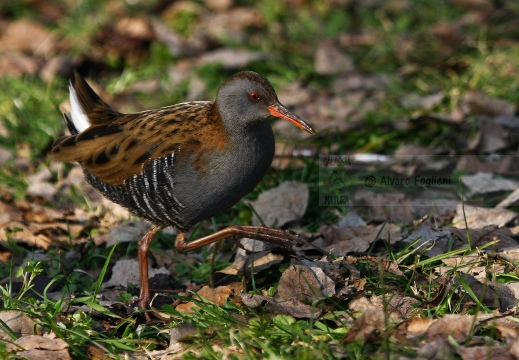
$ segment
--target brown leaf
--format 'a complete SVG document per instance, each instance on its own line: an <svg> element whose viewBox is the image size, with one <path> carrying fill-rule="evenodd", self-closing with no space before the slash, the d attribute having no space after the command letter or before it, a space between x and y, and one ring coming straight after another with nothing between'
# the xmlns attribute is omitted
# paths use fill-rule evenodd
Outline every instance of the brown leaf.
<svg viewBox="0 0 519 360"><path fill-rule="evenodd" d="M416 94L408 94L402 101L403 105L408 108L418 108L428 110L430 110L442 102L446 95L442 92L435 93L423 96L420 96ZM425 154L429 154L430 150L422 153Z"/></svg>
<svg viewBox="0 0 519 360"><path fill-rule="evenodd" d="M426 342L418 351L418 359L454 359L455 355L449 344L448 340L442 338L438 338L431 341Z"/></svg>
<svg viewBox="0 0 519 360"><path fill-rule="evenodd" d="M478 152L486 154L490 153L494 153L504 149L508 148L511 144L507 131L502 127L496 123L496 118L491 118L483 116L479 118L480 128L479 140L477 146ZM473 148L477 144L472 144L471 148Z"/></svg>
<svg viewBox="0 0 519 360"><path fill-rule="evenodd" d="M196 312L191 308L196 307L195 303L191 301L190 301L186 303L182 303L176 306L175 309L176 310L182 313L193 314Z"/></svg>
<svg viewBox="0 0 519 360"><path fill-rule="evenodd" d="M517 300L511 290L503 285L491 282L483 278L481 282L469 274L460 273L456 277L452 277L452 284L461 290L462 289L460 285L462 281L470 287L474 295L486 306L494 308L498 308L502 311L507 311L515 306ZM463 302L472 302L474 301L471 296L463 291Z"/></svg>
<svg viewBox="0 0 519 360"><path fill-rule="evenodd" d="M121 242L127 242L139 240L146 232L149 229L150 225L147 221L127 221L111 229L106 242L106 246L109 247Z"/></svg>
<svg viewBox="0 0 519 360"><path fill-rule="evenodd" d="M497 324L496 329L500 332L501 336L505 338L507 343L513 343L518 341L519 339L519 328L517 327L513 327L505 325Z"/></svg>
<svg viewBox="0 0 519 360"><path fill-rule="evenodd" d="M312 94L310 90L302 84L303 83L299 81L290 83L281 88L277 93L279 98L284 106L291 107L303 104L310 100L311 100Z"/></svg>
<svg viewBox="0 0 519 360"><path fill-rule="evenodd" d="M285 258L285 256L280 254L274 254L271 249L250 255L244 249L238 249L233 264L217 272L220 273L230 275L236 275L245 273L250 274L250 269L252 268L255 274L267 269L276 264L282 262Z"/></svg>
<svg viewBox="0 0 519 360"><path fill-rule="evenodd" d="M513 115L515 112L515 106L503 100L499 99L491 98L484 94L480 92L474 91L468 91L463 98L461 106L462 110L467 114L478 114L490 116L505 115Z"/></svg>
<svg viewBox="0 0 519 360"><path fill-rule="evenodd" d="M241 42L247 39L247 29L251 28L263 27L264 23L264 19L258 8L248 7L240 7L236 6L224 12L217 12L211 11L207 12L199 11L195 12L200 15L200 19L193 28L193 36L189 39L192 41L196 39L203 39L210 44L218 41L218 39L227 39L228 43Z"/></svg>
<svg viewBox="0 0 519 360"><path fill-rule="evenodd" d="M476 173L495 173L502 174L511 170L516 162L513 156L505 156L498 160L492 159L492 161L487 160L479 156L471 155L462 155L458 157L458 160L455 171L462 171L469 174ZM489 185L494 186L490 182ZM488 181L492 182L493 180Z"/></svg>
<svg viewBox="0 0 519 360"><path fill-rule="evenodd" d="M139 60L147 56L149 52L149 45L155 36L150 24L145 18L124 18L115 23L107 23L97 32L94 40L96 47L92 52L92 56L105 57L123 58L132 61Z"/></svg>
<svg viewBox="0 0 519 360"><path fill-rule="evenodd" d="M413 204L410 198L406 197L406 195L402 193L374 193L371 191L361 190L354 193L353 200L356 210L362 215L364 219L368 219L378 221L387 221L388 219L392 222L410 222L416 219L414 212Z"/></svg>
<svg viewBox="0 0 519 360"><path fill-rule="evenodd" d="M260 306L265 308L269 312L275 314L281 314L290 315L297 318L317 318L320 314L320 310L313 307L294 300L290 301L276 302L275 298L251 294L242 294L242 300L245 305L251 308L255 308Z"/></svg>
<svg viewBox="0 0 519 360"><path fill-rule="evenodd" d="M354 70L354 63L350 57L342 52L334 44L327 42L318 46L315 54L314 63L316 72L321 75L333 75Z"/></svg>
<svg viewBox="0 0 519 360"><path fill-rule="evenodd" d="M310 302L335 294L335 284L322 270L315 266L313 268L303 265L291 265L288 269L284 271L279 282L278 290L278 294L282 299L287 300L305 301Z"/></svg>
<svg viewBox="0 0 519 360"><path fill-rule="evenodd" d="M250 65L251 63L268 59L264 53L249 51L241 49L222 48L209 52L208 52L199 57L198 61L200 65L215 64L220 65L223 69L232 70L244 68Z"/></svg>
<svg viewBox="0 0 519 360"><path fill-rule="evenodd" d="M329 277L336 283L343 282L348 275L351 278L356 278L360 277L360 273L354 264L348 260L354 258L350 257L347 258L343 257L333 258L328 256L323 257L312 262L303 258L302 262L303 264L309 266L313 271L316 266L320 269Z"/></svg>
<svg viewBox="0 0 519 360"><path fill-rule="evenodd" d="M448 267L449 271L453 268L460 268L463 264L463 271L473 276L479 280L483 280L487 279L487 272L486 270L488 258L485 254L470 254L472 255L455 256L447 258L442 260ZM497 274L500 270L498 265L492 267L492 271Z"/></svg>
<svg viewBox="0 0 519 360"><path fill-rule="evenodd" d="M430 257L432 257L446 252L448 246L449 240L450 231L445 229L441 230L436 230L432 228L429 224L424 222L406 238L404 240L405 243L411 243L417 240L419 241L413 246L422 250L428 249L423 253Z"/></svg>
<svg viewBox="0 0 519 360"><path fill-rule="evenodd" d="M0 224L3 224L10 221L21 221L23 220L23 216L22 212L18 207L11 204L3 203L5 202L0 201Z"/></svg>
<svg viewBox="0 0 519 360"><path fill-rule="evenodd" d="M452 221L454 226L460 229L464 229L467 227L470 229L476 229L483 228L494 225L498 227L502 227L518 217L519 213L501 208L487 208L464 205L460 203L457 208L456 216ZM465 220L466 218L467 225L465 225Z"/></svg>
<svg viewBox="0 0 519 360"><path fill-rule="evenodd" d="M391 331L391 335L398 340L399 343L414 342L418 341L422 336L426 333L430 326L435 320L430 318L411 318L400 323Z"/></svg>
<svg viewBox="0 0 519 360"><path fill-rule="evenodd" d="M30 246L39 247L47 250L51 244L51 239L45 235L39 234L35 234L26 226L22 222L11 221L0 225L0 241L8 241L8 239L24 242Z"/></svg>
<svg viewBox="0 0 519 360"><path fill-rule="evenodd" d="M369 342L375 342L380 341L386 328L386 315L382 309L371 309L365 311L356 321L342 340L342 343L348 344L358 340Z"/></svg>
<svg viewBox="0 0 519 360"><path fill-rule="evenodd" d="M28 335L29 336L24 336L18 339L13 343L7 344L7 351L18 351L16 356L37 360L51 359L56 360L67 360L72 359L69 354L68 349L68 344L63 340L58 338L53 339L46 336ZM25 351L19 351L21 347Z"/></svg>
<svg viewBox="0 0 519 360"><path fill-rule="evenodd" d="M378 233L380 232L380 239L388 240L391 244L401 240L401 232L399 227L393 224L389 224L385 223L374 228L364 227L351 227L347 226L341 227L337 227L333 226L329 227L323 231L323 236L324 240L322 245L326 250L330 250L335 254L343 255L349 252L363 252L367 250L371 244L376 238Z"/></svg>
<svg viewBox="0 0 519 360"><path fill-rule="evenodd" d="M0 56L0 77L9 76L33 75L37 72L39 67L37 60L33 57L18 53L6 53Z"/></svg>
<svg viewBox="0 0 519 360"><path fill-rule="evenodd" d="M491 282L489 282L488 285L495 293L496 298L493 304L488 304L494 307L497 303L499 306L499 311L504 312L510 310L517 306L517 304L519 301L519 283L508 283L502 284Z"/></svg>
<svg viewBox="0 0 519 360"><path fill-rule="evenodd" d="M5 311L0 311L0 319L9 327L11 331L18 335L28 335L41 334L42 330L41 326L36 325L35 321L22 312L13 310L9 310ZM0 328L0 339L5 340L10 340L11 338L8 334L4 332Z"/></svg>
<svg viewBox="0 0 519 360"><path fill-rule="evenodd" d="M234 292L230 287L226 286L220 286L216 288L212 288L209 286L205 286L196 293L211 303L221 306L224 305L227 300ZM190 302L178 304L175 309L180 312L187 313L194 313L193 308L198 308L198 305L192 301L188 301Z"/></svg>
<svg viewBox="0 0 519 360"><path fill-rule="evenodd" d="M89 360L106 360L107 356L106 352L102 349L92 345L91 345L87 347L86 352L87 355Z"/></svg>
<svg viewBox="0 0 519 360"><path fill-rule="evenodd" d="M12 152L5 148L1 147L0 148L0 167L4 166L7 161L12 158L13 155ZM0 136L6 137L8 137L2 134L1 135L1 130L0 132ZM2 122L0 118L0 123ZM0 72L1 74L1 70Z"/></svg>
<svg viewBox="0 0 519 360"><path fill-rule="evenodd" d="M505 208L513 205L517 205L519 202L519 188L517 188L496 206L496 208Z"/></svg>
<svg viewBox="0 0 519 360"><path fill-rule="evenodd" d="M107 288L113 286L122 286L124 287L130 284L135 286L139 286L139 265L137 259L121 259L114 264L112 268L112 274L111 278L107 282L103 283L102 288ZM169 275L169 271L163 267L159 268L152 268L151 265L148 265L149 277L151 280L155 275L164 274Z"/></svg>
<svg viewBox="0 0 519 360"><path fill-rule="evenodd" d="M233 1L231 0L205 0L205 3L208 8L217 11L225 11L230 9L233 5Z"/></svg>
<svg viewBox="0 0 519 360"><path fill-rule="evenodd" d="M504 227L499 227L492 225L482 228L469 230L470 240L471 247L479 247L496 240L499 241L491 247L492 251L502 251L513 247L517 247L518 243L508 228ZM449 228L453 234L462 240L463 246L468 246L469 242L468 243L467 232L463 229Z"/></svg>
<svg viewBox="0 0 519 360"><path fill-rule="evenodd" d="M22 19L10 22L0 39L0 53L4 54L10 51L46 56L50 55L56 46L56 40L55 36L40 24L34 21L26 19Z"/></svg>
<svg viewBox="0 0 519 360"><path fill-rule="evenodd" d="M467 194L468 197L471 197L475 195L486 194L497 192L513 191L519 187L519 182L502 178L495 178L492 173L485 173L479 172L474 175L467 175L461 176L461 181L469 190Z"/></svg>
<svg viewBox="0 0 519 360"><path fill-rule="evenodd" d="M212 288L209 286L205 286L196 293L201 296L210 302L219 306L223 306L229 297L233 292L229 287L225 286L220 286L216 288Z"/></svg>
<svg viewBox="0 0 519 360"><path fill-rule="evenodd" d="M369 310L382 310L387 311L394 322L402 321L406 317L410 316L413 308L419 301L413 298L394 294L391 296L373 296L369 299L365 297L359 297L353 300L349 305L349 310L353 312L365 312Z"/></svg>
<svg viewBox="0 0 519 360"><path fill-rule="evenodd" d="M184 340L197 333L198 333L198 329L190 323L189 322L185 322L179 326L172 329L171 330L169 334L170 336L170 342L175 343L180 342Z"/></svg>
<svg viewBox="0 0 519 360"><path fill-rule="evenodd" d="M516 357L511 354L509 350L509 347L496 344L488 345L468 347L457 347L456 352L460 355L463 360L484 360L488 359L497 360L516 360Z"/></svg>
<svg viewBox="0 0 519 360"><path fill-rule="evenodd" d="M300 182L292 181L290 182L285 182L276 187L263 192L259 196L257 200L250 202L260 219L264 222L265 226L270 227L275 226L280 227L292 221L301 219L307 208L309 195L308 186ZM263 225L256 215L257 214L253 214L252 225Z"/></svg>
<svg viewBox="0 0 519 360"><path fill-rule="evenodd" d="M411 233L403 242L410 243L418 239L418 242L413 246L416 248L421 247L424 251L426 248L425 254L430 257L439 255L451 250L461 249L469 246L466 230L455 228L444 228L441 230L434 230L428 223L423 223L420 227ZM473 247L480 247L492 241L498 240L498 242L491 247L492 251L502 251L511 247L517 246L517 242L508 228L493 226L489 226L482 228L469 230L470 244ZM452 244L450 244L452 236L456 236L456 241Z"/></svg>
<svg viewBox="0 0 519 360"><path fill-rule="evenodd" d="M119 20L118 21L115 27L115 30L120 33L133 38L151 41L155 38L154 32L150 23L147 18L141 17L126 17Z"/></svg>
<svg viewBox="0 0 519 360"><path fill-rule="evenodd" d="M443 318L435 320L429 327L426 336L427 340L431 341L437 338L442 338L447 339L448 336L452 336L458 343L462 342L471 334L474 317L470 315L446 314Z"/></svg>
<svg viewBox="0 0 519 360"><path fill-rule="evenodd" d="M167 46L170 52L174 57L179 58L196 55L200 53L204 50L204 45L196 42L189 42L184 39L180 34L174 31L168 26L161 21L154 18L151 23L153 27L153 30L157 38L157 40Z"/></svg>
<svg viewBox="0 0 519 360"><path fill-rule="evenodd" d="M0 251L0 263L4 264L7 263L13 254L11 251Z"/></svg>

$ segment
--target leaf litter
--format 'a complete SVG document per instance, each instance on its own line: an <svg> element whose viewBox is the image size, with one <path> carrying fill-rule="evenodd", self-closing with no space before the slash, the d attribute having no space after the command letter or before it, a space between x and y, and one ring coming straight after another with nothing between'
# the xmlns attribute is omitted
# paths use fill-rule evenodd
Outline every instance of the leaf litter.
<svg viewBox="0 0 519 360"><path fill-rule="evenodd" d="M226 250L234 263L214 273L214 288L186 282L174 288L186 298L175 304L178 312L195 312L201 301L223 306L228 302L272 314L319 321L334 313L333 302L347 303L348 311L330 318L339 327L349 327L342 344L361 340L376 343L388 335L394 343L412 347L421 358L446 358L455 353L462 358L519 358L519 330L515 310L519 296L517 285L517 212L505 208L517 203L516 156L513 139L518 129L515 105L470 89L459 95L435 91L425 95L405 94L399 101L403 107L413 111L411 118L396 119L391 128L448 126L451 130L450 140L469 155L475 152L491 157L459 156L451 169L433 161L397 164L390 169L397 174L419 174L426 165L433 171L469 171L459 179L465 188L463 202L438 191L435 196L438 206L428 206L402 191L390 194L361 190L354 192L354 204L336 224L325 223L310 244L287 249L250 243L244 240L237 252ZM167 72L175 84L190 81L189 98L197 98L208 88L193 70L200 66L219 66L223 69L238 69L269 58L265 52L240 50L218 44L226 36L239 43L248 37L247 28L264 28L266 19L255 9L207 0L207 7L189 2L176 2L166 6L156 18L122 16L119 20L98 30L93 39L92 56L69 57L70 44L57 33L48 30L37 20L3 21L0 42L0 76L31 74L48 82L72 68L103 63L105 56L137 62L146 57L153 42L163 43L178 60ZM13 162L28 171L25 198L13 198L11 186L0 184L0 238L2 262L24 265L11 244L33 251L65 251L73 257L72 249L85 249L92 240L94 247L138 239L146 224L128 220L132 215L103 199L84 184L80 167L65 170L54 166L36 169L27 156L2 148L0 164L9 166ZM315 119L318 130L354 131L359 128L367 114L378 109L385 101L391 82L400 80L396 76L360 73L345 47L355 44L369 44L378 41L376 36L365 34L342 34L337 41L320 44L313 53L315 73L335 76L326 90L298 80L288 84L279 94L284 103L298 108L297 113L307 119ZM283 182L248 203L254 209L251 223L278 227L297 226L304 222L312 195L305 183ZM11 351L26 350L16 355L69 358L68 346L48 332L43 336L20 330L20 338L8 346ZM135 260L123 259L116 262L98 294L104 305L117 307L118 296L136 284ZM292 154L305 152L286 139L301 137L285 122L276 122L273 128L287 143L276 147L276 170L302 164ZM442 45L438 54L449 57L464 38L464 18L451 24L437 24L429 30ZM198 267L200 257L151 250L157 263L151 270L165 275L186 266ZM454 310L487 307L491 312L468 315L440 313L424 318L424 314L446 297L457 306ZM452 149L442 144L434 148L419 147L414 144L403 144L394 154L408 160L419 154L452 154ZM167 26L168 19L193 10L195 18L193 31L186 35ZM131 108L136 102L131 91L163 91L163 85L155 81L150 87L137 87L113 100ZM257 285L278 282L273 291L250 292L251 273ZM170 352L184 351L181 345L186 336L171 333ZM402 59L415 55L409 38L395 54ZM488 4L470 0L463 5L475 8L467 14L478 17ZM51 9L36 1L42 12L55 19L63 16L59 7ZM434 113L447 99L458 105L449 113ZM391 282L412 279L404 292ZM247 282L229 282L224 275L243 276ZM499 333L495 338L479 335L478 328ZM99 311L97 315L106 328L112 326L106 315ZM9 131L0 117L1 136L9 137ZM198 330L184 323L186 335L196 334ZM369 164L353 169L357 171L372 170ZM116 289L107 301L109 285ZM402 74L414 71L412 67L401 69ZM467 136L469 123L476 132ZM379 277L382 284L373 284L373 277ZM406 251L395 253L387 251L391 248ZM406 262L418 253L413 263ZM21 312L14 317L26 318ZM363 150L369 156L369 147Z"/></svg>
<svg viewBox="0 0 519 360"><path fill-rule="evenodd" d="M424 319L417 317L420 307L430 301L421 297L419 290L412 296L371 296L370 300L363 295L367 285L359 268L370 267L372 272L380 271L402 277L408 270L397 262L375 255L364 256L378 241L396 246L400 243L411 244L413 248L431 258L458 249L482 248L477 254L451 256L442 260L448 270L436 269L437 275L428 281L439 287L439 297L457 294L461 302L469 304L474 302L474 296L480 300L482 305L497 309L503 313L514 309L519 298L519 290L512 284L499 284L488 280L490 265L493 277L515 269L514 265L492 261L517 246L517 239L506 226L514 221L516 214L508 210L479 208L459 205L455 216L464 209L470 230L466 231L462 219L451 218L456 227L436 227L431 221L423 220L410 231L393 224L364 219L354 212L337 222L337 226L322 228L322 237L313 241L314 245L330 253L324 257L309 256L310 246L295 247L295 252L271 247L264 250L246 244L236 256L234 264L218 273L247 276L254 272L258 282L274 267L289 261L291 265L282 272L275 296L248 294L240 287L219 286L212 288L207 286L186 294L222 307L227 300L252 309L260 307L267 313L288 315L298 318L318 318L328 311L326 300L344 296L357 298L350 303L349 308L356 316L343 319L352 326L343 340L344 344L359 340L377 342L387 333L397 342L417 347L419 353L430 355L438 351L438 346L446 346L449 337L462 341L475 331L470 325L477 319L470 315L446 315L441 319ZM44 227L55 231L76 233L76 241L84 241L81 234L91 217L83 215L83 222L77 222L75 232L69 223L65 228L60 222L66 218L73 220L75 214L31 203L15 201L3 202L2 206L7 209L11 219L2 225L2 229L17 229L5 232L10 241L28 241L27 246L46 249L59 245L57 236L47 236L41 240ZM101 294L109 288L118 289L110 298L117 299L117 293L125 290L128 284L138 285L138 274L130 275L137 269L136 260L120 260L113 266L111 279L104 283ZM127 241L138 238L146 227L145 223L126 222L107 231L106 241ZM289 206L278 210L283 212L269 220L275 223L283 218L282 223L300 221L309 198L306 194L295 210ZM197 302L181 301L175 309L182 313L192 313L197 306ZM275 189L275 199L290 205L292 195ZM467 350L484 351L484 346L468 346ZM513 351L508 346L497 344L499 351ZM260 217L269 212L258 206ZM119 268L124 261L130 263L124 270ZM471 289L472 295L463 290L465 284ZM290 182L280 187L290 189ZM495 211L492 216L485 216L489 211ZM456 321L446 316L458 316ZM40 239L30 242L31 236ZM48 349L36 349L40 351L52 351ZM346 258L337 256L351 254ZM445 274L449 274L445 283Z"/></svg>

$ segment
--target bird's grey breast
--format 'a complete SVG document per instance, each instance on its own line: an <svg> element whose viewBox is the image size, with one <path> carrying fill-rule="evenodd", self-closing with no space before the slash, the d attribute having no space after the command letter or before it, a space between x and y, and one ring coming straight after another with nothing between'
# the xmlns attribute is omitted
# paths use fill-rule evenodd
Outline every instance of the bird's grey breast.
<svg viewBox="0 0 519 360"><path fill-rule="evenodd" d="M203 167L198 169L193 166L187 166L182 173L174 172L174 191L180 202L185 206L181 213L185 223L191 226L233 205L255 188L268 170L272 162L274 154L274 136L270 124L266 121L252 131L245 132L239 135L231 133L229 141L231 145L227 148L214 150L204 155Z"/></svg>

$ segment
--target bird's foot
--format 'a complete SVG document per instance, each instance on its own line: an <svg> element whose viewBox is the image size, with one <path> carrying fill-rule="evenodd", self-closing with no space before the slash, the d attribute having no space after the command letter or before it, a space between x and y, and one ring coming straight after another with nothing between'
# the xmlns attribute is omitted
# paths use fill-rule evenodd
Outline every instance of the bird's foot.
<svg viewBox="0 0 519 360"><path fill-rule="evenodd" d="M215 233L192 241L186 241L184 233L179 233L176 238L175 247L178 251L188 252L209 244L221 241L227 238L240 238L244 237L268 242L287 247L295 243L308 245L308 240L284 230L270 228L263 226L231 226Z"/></svg>

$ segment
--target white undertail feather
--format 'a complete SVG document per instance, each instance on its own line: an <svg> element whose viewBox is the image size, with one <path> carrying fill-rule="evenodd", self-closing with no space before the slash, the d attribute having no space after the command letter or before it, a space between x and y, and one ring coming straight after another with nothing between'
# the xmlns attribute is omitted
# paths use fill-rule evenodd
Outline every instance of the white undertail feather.
<svg viewBox="0 0 519 360"><path fill-rule="evenodd" d="M85 130L90 127L90 123L88 118L81 107L77 97L77 94L71 83L69 87L70 98L71 108L71 119L76 129L80 132Z"/></svg>

